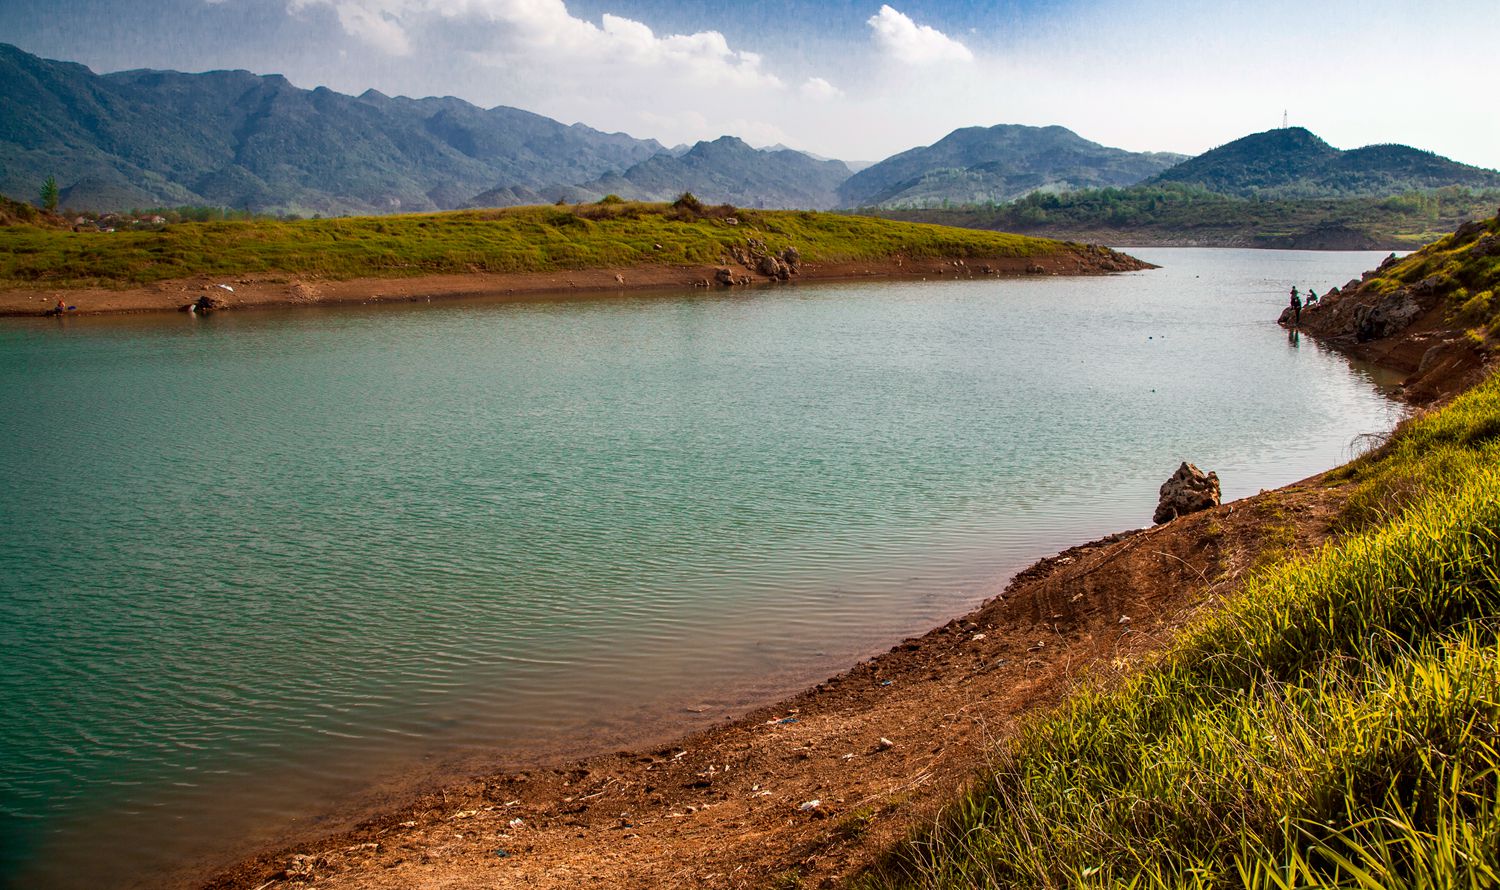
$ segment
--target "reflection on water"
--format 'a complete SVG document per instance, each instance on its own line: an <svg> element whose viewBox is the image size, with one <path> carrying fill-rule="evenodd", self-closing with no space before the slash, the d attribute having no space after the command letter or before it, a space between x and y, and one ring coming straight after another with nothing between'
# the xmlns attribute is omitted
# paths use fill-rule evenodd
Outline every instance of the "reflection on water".
<svg viewBox="0 0 1500 890"><path fill-rule="evenodd" d="M359 788L432 763L510 762L542 750L583 750L695 726L830 675L857 658L974 606L1026 562L1073 543L1149 520L1158 484L1185 458L1220 473L1228 499L1295 480L1348 458L1355 434L1388 428L1397 416L1375 376L1273 325L1290 282L1340 282L1380 261L1379 254L1142 250L1164 269L1107 278L804 286L746 293L185 316L20 322L0 327L0 446L4 451L0 594L0 874L55 887L147 883L169 866L228 853Z"/></svg>

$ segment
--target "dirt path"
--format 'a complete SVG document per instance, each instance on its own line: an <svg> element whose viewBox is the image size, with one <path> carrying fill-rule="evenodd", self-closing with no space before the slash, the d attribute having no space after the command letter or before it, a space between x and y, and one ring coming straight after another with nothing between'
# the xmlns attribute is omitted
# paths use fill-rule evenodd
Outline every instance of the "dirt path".
<svg viewBox="0 0 1500 890"><path fill-rule="evenodd" d="M738 265L690 267L658 265L540 273L431 275L401 278L366 278L334 281L283 275L224 277L198 276L127 288L0 288L0 316L41 315L62 300L80 314L179 311L206 295L225 302L228 309L424 301L486 296L528 298L670 289L717 288L716 274L721 267L749 286L780 284ZM1105 252L1070 252L1046 257L981 260L935 259L802 264L792 281L822 281L874 279L947 280L1052 274L1084 275L1152 268L1125 255Z"/></svg>
<svg viewBox="0 0 1500 890"><path fill-rule="evenodd" d="M833 886L932 815L983 764L986 749L1029 713L1058 702L1085 676L1109 677L1164 644L1183 623L1236 584L1248 568L1283 552L1266 542L1296 540L1304 549L1323 541L1343 495L1315 479L1148 530L1115 535L1042 561L1018 576L1005 592L969 615L898 646L788 701L654 750L614 754L539 772L481 776L373 817L353 830L260 856L206 882L210 888L272 888L305 884L349 888L568 888Z"/></svg>

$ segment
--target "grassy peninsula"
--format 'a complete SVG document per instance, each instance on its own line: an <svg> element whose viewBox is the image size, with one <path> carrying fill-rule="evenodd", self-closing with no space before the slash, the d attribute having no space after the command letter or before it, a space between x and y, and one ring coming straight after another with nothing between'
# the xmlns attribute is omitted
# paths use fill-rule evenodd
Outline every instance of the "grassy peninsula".
<svg viewBox="0 0 1500 890"><path fill-rule="evenodd" d="M287 221L259 220L177 223L141 230L91 231L24 223L5 227L0 242L0 287L123 287L197 276L291 275L330 280L409 277L437 274L509 274L649 266L710 267L727 263L753 239L774 255L794 247L803 263L875 262L892 260L1077 258L1091 261L1102 255L1098 249L1037 238L818 212L742 210L727 206L707 207L693 200L654 204L610 200L586 205L521 207L497 210Z"/></svg>

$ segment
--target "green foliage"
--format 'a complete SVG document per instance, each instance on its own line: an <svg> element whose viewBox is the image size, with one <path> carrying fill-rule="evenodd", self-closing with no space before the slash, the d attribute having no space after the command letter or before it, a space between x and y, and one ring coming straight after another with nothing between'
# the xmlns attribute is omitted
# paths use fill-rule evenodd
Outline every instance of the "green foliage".
<svg viewBox="0 0 1500 890"><path fill-rule="evenodd" d="M42 216L35 207L28 203L14 200L0 194L0 226L10 226L32 224L38 224L42 222Z"/></svg>
<svg viewBox="0 0 1500 890"><path fill-rule="evenodd" d="M23 226L9 230L0 245L0 284L48 286L131 285L201 274L285 273L336 279L376 276L399 277L434 273L532 272L658 264L694 266L719 264L730 248L754 237L778 251L795 245L806 262L928 257L991 258L1041 256L1087 249L1024 236L896 222L832 213L741 210L725 205L709 207L695 200L682 206L630 203L532 207L436 214L303 220L262 219L169 224L162 229L80 233Z"/></svg>
<svg viewBox="0 0 1500 890"><path fill-rule="evenodd" d="M1463 221L1491 214L1500 198L1500 191L1479 191L1455 187L1385 198L1247 199L1218 194L1196 185L1169 183L1065 192L1036 192L1008 204L962 208L951 210L870 210L881 217L1117 243L1131 243L1132 238L1186 243L1288 247L1418 247L1456 229Z"/></svg>
<svg viewBox="0 0 1500 890"><path fill-rule="evenodd" d="M606 195L597 202L602 205L619 204L624 203L624 200L616 194L611 193Z"/></svg>
<svg viewBox="0 0 1500 890"><path fill-rule="evenodd" d="M993 771L930 829L861 881L864 887L1385 887L1452 888L1500 885L1500 426L1500 377L1494 377L1448 406L1406 423L1386 445L1347 468L1342 477L1361 486L1364 507L1348 518L1346 536L1311 556L1254 576L1234 598L1191 628L1152 665L1113 690L1100 686L1030 726L997 753Z"/></svg>
<svg viewBox="0 0 1500 890"><path fill-rule="evenodd" d="M44 181L41 187L39 196L41 205L47 212L56 212L60 193L55 176L49 175Z"/></svg>

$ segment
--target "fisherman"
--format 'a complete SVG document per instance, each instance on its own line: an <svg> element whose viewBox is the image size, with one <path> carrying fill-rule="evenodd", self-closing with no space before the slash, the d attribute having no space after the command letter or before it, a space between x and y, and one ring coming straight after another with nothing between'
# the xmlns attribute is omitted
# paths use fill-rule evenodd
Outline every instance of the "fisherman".
<svg viewBox="0 0 1500 890"><path fill-rule="evenodd" d="M1296 287L1291 288L1290 307L1293 311L1294 315L1294 326L1300 326L1300 314L1303 304Z"/></svg>
<svg viewBox="0 0 1500 890"><path fill-rule="evenodd" d="M1310 306L1318 302L1319 298L1314 289L1309 288L1305 301L1305 306Z"/></svg>

